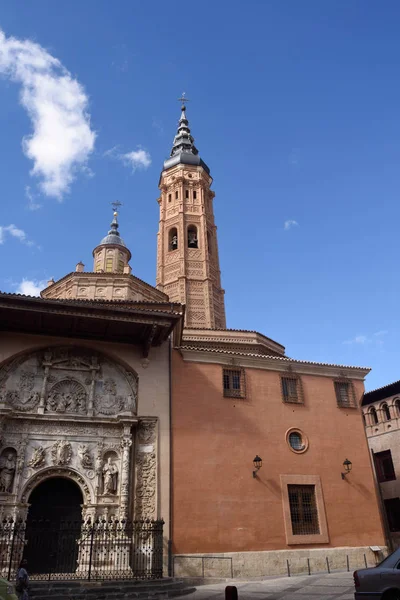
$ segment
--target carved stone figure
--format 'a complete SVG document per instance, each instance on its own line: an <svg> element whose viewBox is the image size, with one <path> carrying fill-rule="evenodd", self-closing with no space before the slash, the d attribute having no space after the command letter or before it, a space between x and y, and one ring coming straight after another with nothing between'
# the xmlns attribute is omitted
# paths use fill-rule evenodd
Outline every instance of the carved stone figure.
<svg viewBox="0 0 400 600"><path fill-rule="evenodd" d="M51 451L53 463L55 465L66 465L70 462L72 455L72 448L70 443L64 440L62 440L55 443L52 447Z"/></svg>
<svg viewBox="0 0 400 600"><path fill-rule="evenodd" d="M32 467L33 468L38 468L44 465L45 464L46 456L45 454L46 450L42 446L38 446L38 447L34 449L31 460L28 462L28 466Z"/></svg>
<svg viewBox="0 0 400 600"><path fill-rule="evenodd" d="M50 390L47 397L46 410L51 412L68 413L72 412L81 413L86 413L86 392L81 383L72 379L67 379L58 382Z"/></svg>
<svg viewBox="0 0 400 600"><path fill-rule="evenodd" d="M118 485L118 469L116 465L112 462L112 458L109 457L103 467L103 494L110 494L114 495L117 493Z"/></svg>
<svg viewBox="0 0 400 600"><path fill-rule="evenodd" d="M94 465L93 458L88 447L87 446L83 444L78 447L78 455L80 459L81 463L81 466L85 469L93 469Z"/></svg>
<svg viewBox="0 0 400 600"><path fill-rule="evenodd" d="M16 468L16 457L12 452L8 452L6 457L2 457L0 464L0 492L12 493L13 484Z"/></svg>

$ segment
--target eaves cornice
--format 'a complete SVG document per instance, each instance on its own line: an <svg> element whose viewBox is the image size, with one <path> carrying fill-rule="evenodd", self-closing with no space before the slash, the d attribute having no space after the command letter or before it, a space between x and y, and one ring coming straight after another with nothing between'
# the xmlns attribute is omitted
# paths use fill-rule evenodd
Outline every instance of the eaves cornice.
<svg viewBox="0 0 400 600"><path fill-rule="evenodd" d="M292 371L299 374L303 374L332 377L338 378L343 377L354 379L363 380L370 371L369 367L361 367L338 365L297 360L279 356L271 356L252 354L248 354L224 350L219 350L208 348L200 348L185 346L181 346L178 348L185 362L210 363L233 366L232 364L243 367L283 372Z"/></svg>

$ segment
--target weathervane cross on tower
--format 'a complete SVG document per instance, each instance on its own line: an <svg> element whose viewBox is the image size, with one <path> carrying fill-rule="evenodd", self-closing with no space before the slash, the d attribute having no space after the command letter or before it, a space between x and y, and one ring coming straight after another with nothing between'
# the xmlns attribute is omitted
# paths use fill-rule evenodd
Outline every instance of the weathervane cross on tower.
<svg viewBox="0 0 400 600"><path fill-rule="evenodd" d="M185 107L185 103L186 103L190 100L186 98L186 94L187 93L183 92L181 97L177 100L181 102L182 102L183 107Z"/></svg>
<svg viewBox="0 0 400 600"><path fill-rule="evenodd" d="M111 204L113 208L114 212L118 212L118 208L123 204L117 200L118 201L115 201L111 202Z"/></svg>

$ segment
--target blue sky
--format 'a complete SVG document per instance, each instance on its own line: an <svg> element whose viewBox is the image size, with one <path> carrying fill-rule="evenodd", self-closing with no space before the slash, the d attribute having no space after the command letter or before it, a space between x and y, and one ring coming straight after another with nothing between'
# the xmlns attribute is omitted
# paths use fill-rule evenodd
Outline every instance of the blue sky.
<svg viewBox="0 0 400 600"><path fill-rule="evenodd" d="M369 390L399 378L397 340L400 330L399 320L400 124L400 39L398 32L400 5L397 1L344 0L228 1L194 3L177 1L87 0L82 3L13 0L0 4L0 60L1 86L0 105L1 213L0 222L1 290L8 291L32 290L50 277L59 278L72 270L80 259L92 270L91 251L108 229L111 200L121 200L121 233L132 251L133 274L153 284L155 280L158 180L163 160L168 156L179 115L178 97L184 90L189 98L188 116L196 144L213 174L221 266L229 327L258 330L285 345L289 356L301 359L373 367L365 385Z"/></svg>

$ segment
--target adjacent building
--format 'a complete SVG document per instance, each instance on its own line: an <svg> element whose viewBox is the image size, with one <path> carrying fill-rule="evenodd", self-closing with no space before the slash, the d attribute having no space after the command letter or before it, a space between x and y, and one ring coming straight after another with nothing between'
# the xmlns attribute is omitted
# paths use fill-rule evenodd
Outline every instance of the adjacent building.
<svg viewBox="0 0 400 600"><path fill-rule="evenodd" d="M400 380L364 394L362 401L362 407L365 429L374 464L376 479L379 485L386 524L392 543L396 547L400 545L400 484L399 480L400 474Z"/></svg>

